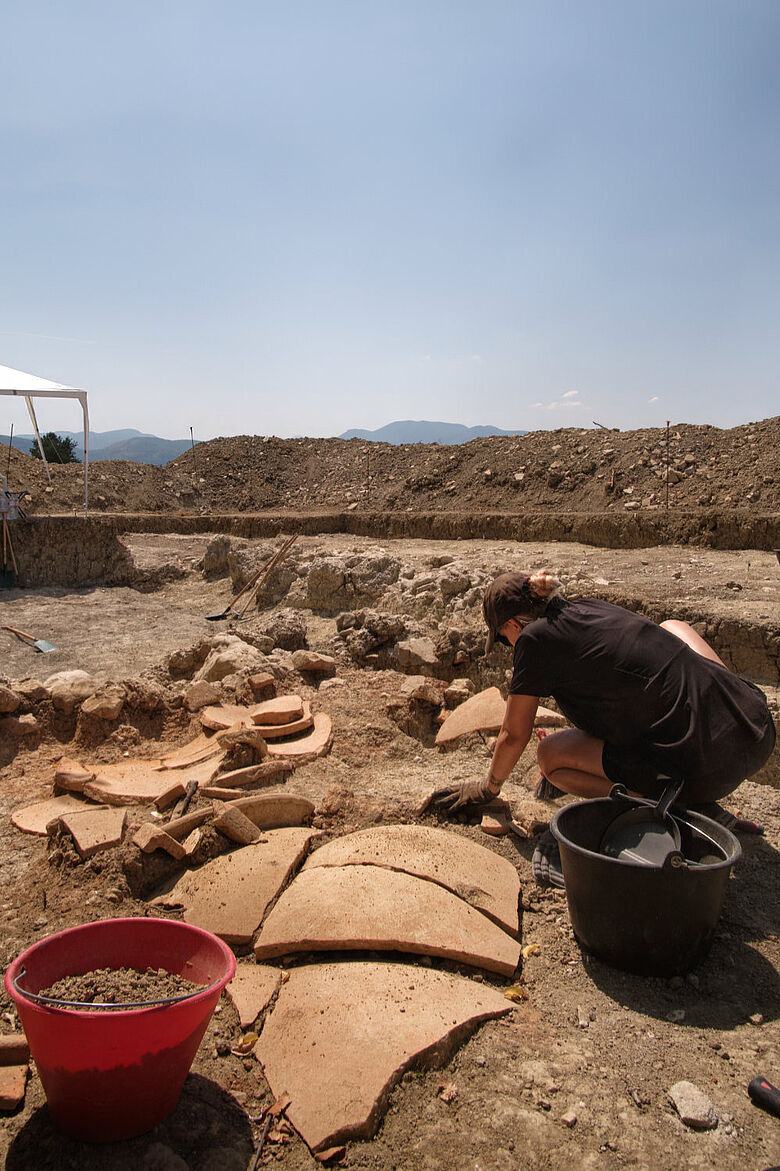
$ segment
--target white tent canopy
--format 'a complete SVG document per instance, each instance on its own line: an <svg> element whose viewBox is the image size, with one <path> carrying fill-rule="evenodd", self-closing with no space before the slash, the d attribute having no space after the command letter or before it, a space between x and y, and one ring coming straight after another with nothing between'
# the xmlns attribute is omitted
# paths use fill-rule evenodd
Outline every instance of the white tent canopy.
<svg viewBox="0 0 780 1171"><path fill-rule="evenodd" d="M51 478L48 464L45 458L32 398L73 398L81 402L83 416L84 478L84 502L85 516L88 516L88 471L89 423L86 391L77 389L0 365L0 394L24 397L32 423L39 450L50 482Z"/></svg>

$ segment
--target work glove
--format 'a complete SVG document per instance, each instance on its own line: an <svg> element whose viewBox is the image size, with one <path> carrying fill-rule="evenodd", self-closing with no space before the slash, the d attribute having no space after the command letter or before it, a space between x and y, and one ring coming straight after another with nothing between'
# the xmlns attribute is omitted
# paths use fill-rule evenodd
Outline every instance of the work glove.
<svg viewBox="0 0 780 1171"><path fill-rule="evenodd" d="M457 785L440 788L431 793L420 810L421 813L432 809L447 816L480 815L486 807L497 800L500 795L490 790L487 779L479 781L475 780L467 781Z"/></svg>

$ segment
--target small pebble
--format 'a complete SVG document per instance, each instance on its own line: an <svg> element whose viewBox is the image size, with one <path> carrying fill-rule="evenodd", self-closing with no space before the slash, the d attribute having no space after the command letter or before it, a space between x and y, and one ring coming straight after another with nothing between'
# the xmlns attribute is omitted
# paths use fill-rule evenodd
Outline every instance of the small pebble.
<svg viewBox="0 0 780 1171"><path fill-rule="evenodd" d="M713 1129L717 1126L718 1115L710 1099L695 1085L688 1081L680 1081L672 1086L669 1091L669 1096L683 1123L694 1129Z"/></svg>
<svg viewBox="0 0 780 1171"><path fill-rule="evenodd" d="M749 1018L749 1022L755 1026L759 1026L763 1024L764 1020L763 1015L759 1013L754 1013Z"/></svg>
<svg viewBox="0 0 780 1171"><path fill-rule="evenodd" d="M672 1010L666 1014L666 1019L673 1023L682 1023L686 1017L686 1013L684 1009L679 1008Z"/></svg>
<svg viewBox="0 0 780 1171"><path fill-rule="evenodd" d="M574 1110L570 1110L561 1116L561 1120L562 1124L569 1128L574 1127L577 1121L577 1115Z"/></svg>

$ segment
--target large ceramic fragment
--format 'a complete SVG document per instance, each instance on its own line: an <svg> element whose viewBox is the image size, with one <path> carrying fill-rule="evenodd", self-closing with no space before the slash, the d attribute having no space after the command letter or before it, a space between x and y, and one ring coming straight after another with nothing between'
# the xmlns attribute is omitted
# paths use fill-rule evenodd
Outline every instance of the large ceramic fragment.
<svg viewBox="0 0 780 1171"><path fill-rule="evenodd" d="M159 769L159 761L126 761L114 764L95 766L96 772L95 778L84 786L84 794L92 800L116 805L131 804L144 804L156 802L176 784L183 786L192 780L199 784L208 784L216 770L217 756L190 765L178 767L173 770Z"/></svg>
<svg viewBox="0 0 780 1171"><path fill-rule="evenodd" d="M300 696L292 694L280 696L257 704L251 708L252 719L255 724L262 725L287 724L302 717L304 713L304 702Z"/></svg>
<svg viewBox="0 0 780 1171"><path fill-rule="evenodd" d="M287 1116L312 1150L319 1151L350 1139L371 1137L378 1127L391 1089L410 1066L433 1068L447 1063L455 1049L482 1023L512 1010L503 996L492 989L449 973L394 963L354 962L304 966L291 971L263 1028L255 1050L274 1095L290 1094Z"/></svg>
<svg viewBox="0 0 780 1171"><path fill-rule="evenodd" d="M295 735L306 731L313 726L314 720L311 713L311 708L309 702L304 702L302 706L302 714L294 720L283 723L262 723L262 716L253 716L254 727L267 741Z"/></svg>
<svg viewBox="0 0 780 1171"><path fill-rule="evenodd" d="M186 922L213 932L230 944L248 944L260 924L269 903L277 896L305 855L311 840L318 835L318 831L298 827L269 830L265 841L243 847L209 862L196 871L186 872L169 893L154 900L159 905L184 907L184 918Z"/></svg>
<svg viewBox="0 0 780 1171"><path fill-rule="evenodd" d="M11 816L11 820L15 827L25 833L45 836L47 831L47 825L53 821L59 819L65 812L84 811L95 808L91 804L74 796L67 794L41 801L15 810Z"/></svg>
<svg viewBox="0 0 780 1171"><path fill-rule="evenodd" d="M519 944L492 922L449 891L431 882L377 866L325 867L301 872L284 892L266 919L255 943L255 957L260 960L310 951L335 950L391 950L446 958L512 977L519 960Z"/></svg>
<svg viewBox="0 0 780 1171"><path fill-rule="evenodd" d="M162 769L174 769L185 768L205 760L223 756L224 752L217 738L201 733L190 742L164 755L155 766Z"/></svg>
<svg viewBox="0 0 780 1171"><path fill-rule="evenodd" d="M386 867L430 880L453 892L513 935L519 932L518 906L520 882L516 868L506 859L461 835L437 828L408 825L389 825L361 830L335 839L316 850L306 862L305 871L319 867L367 864Z"/></svg>
<svg viewBox="0 0 780 1171"><path fill-rule="evenodd" d="M77 852L82 858L86 859L101 851L121 844L126 820L126 810L122 808L98 808L94 806L84 811L66 811L60 818L61 823L73 838Z"/></svg>
<svg viewBox="0 0 780 1171"><path fill-rule="evenodd" d="M319 713L313 717L313 726L309 732L293 740L277 741L270 741L268 745L269 755L285 757L294 761L297 765L305 763L325 754L329 751L332 741L332 723L330 717L324 713Z"/></svg>
<svg viewBox="0 0 780 1171"><path fill-rule="evenodd" d="M436 735L435 742L438 745L449 743L468 733L477 731L494 732L501 728L506 708L506 702L497 687L491 687L473 696L457 707L449 714Z"/></svg>
<svg viewBox="0 0 780 1171"><path fill-rule="evenodd" d="M230 803L232 807L238 809L258 827L264 829L301 825L310 819L314 812L314 804L307 798L285 794L259 794L240 798Z"/></svg>

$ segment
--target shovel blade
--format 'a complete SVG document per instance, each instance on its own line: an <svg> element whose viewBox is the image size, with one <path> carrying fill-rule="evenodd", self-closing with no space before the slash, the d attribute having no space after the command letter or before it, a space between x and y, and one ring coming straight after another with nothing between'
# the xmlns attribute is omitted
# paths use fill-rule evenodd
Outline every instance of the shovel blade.
<svg viewBox="0 0 780 1171"><path fill-rule="evenodd" d="M42 639L38 639L33 642L33 646L36 651L40 653L51 653L56 651L57 647L49 641Z"/></svg>

